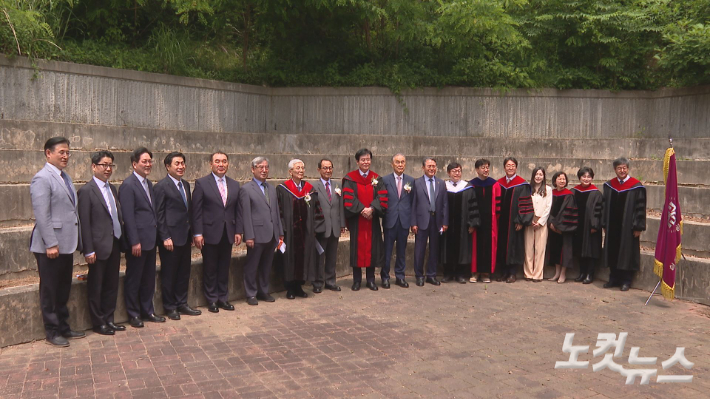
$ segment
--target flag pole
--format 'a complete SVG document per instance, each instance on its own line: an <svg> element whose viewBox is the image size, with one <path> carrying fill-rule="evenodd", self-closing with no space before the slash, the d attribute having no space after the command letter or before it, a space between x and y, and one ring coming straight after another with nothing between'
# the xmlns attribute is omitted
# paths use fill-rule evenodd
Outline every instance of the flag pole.
<svg viewBox="0 0 710 399"><path fill-rule="evenodd" d="M649 302L653 296L660 285L662 280L659 280L659 281L656 285L654 289L651 293L651 294L645 303L644 307L645 306L649 303Z"/></svg>

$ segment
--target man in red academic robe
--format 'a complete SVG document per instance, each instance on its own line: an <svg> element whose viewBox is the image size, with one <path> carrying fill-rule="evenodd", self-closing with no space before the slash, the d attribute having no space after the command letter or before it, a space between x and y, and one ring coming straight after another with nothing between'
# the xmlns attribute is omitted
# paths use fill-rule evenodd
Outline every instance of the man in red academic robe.
<svg viewBox="0 0 710 399"><path fill-rule="evenodd" d="M380 176L370 170L373 153L369 150L364 148L357 151L355 158L359 168L347 174L343 179L343 203L347 225L350 232L350 263L353 270L353 281L352 290L356 291L360 289L362 278L361 267L366 269L366 286L375 292L378 288L375 283L375 266L382 266L384 262L384 244L380 224L380 218L384 216L387 208L387 191Z"/></svg>

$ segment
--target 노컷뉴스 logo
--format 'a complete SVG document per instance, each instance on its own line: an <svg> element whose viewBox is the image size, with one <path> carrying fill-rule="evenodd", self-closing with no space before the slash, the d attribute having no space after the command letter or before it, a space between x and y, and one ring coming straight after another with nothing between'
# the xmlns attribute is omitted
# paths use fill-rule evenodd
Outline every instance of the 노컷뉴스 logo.
<svg viewBox="0 0 710 399"><path fill-rule="evenodd" d="M592 370L596 372L607 368L626 377L626 385L632 385L638 376L642 385L649 384L651 377L656 376L656 383L692 382L694 375L657 375L659 369L635 369L625 368L621 365L614 362L613 358L621 357L628 334L627 332L620 332L617 340L616 333L598 333L596 348L593 352L593 357L604 355L603 359L597 363L592 365ZM557 361L554 369L587 369L590 361L580 361L578 355L588 353L590 346L573 346L574 333L566 333L563 344L562 351L570 355L568 361ZM685 369L691 369L695 364L685 359L685 347L677 347L673 356L661 363L662 369L666 370L678 363ZM640 347L631 347L628 363L632 365L655 365L658 357L639 357ZM605 353L613 347L614 353Z"/></svg>

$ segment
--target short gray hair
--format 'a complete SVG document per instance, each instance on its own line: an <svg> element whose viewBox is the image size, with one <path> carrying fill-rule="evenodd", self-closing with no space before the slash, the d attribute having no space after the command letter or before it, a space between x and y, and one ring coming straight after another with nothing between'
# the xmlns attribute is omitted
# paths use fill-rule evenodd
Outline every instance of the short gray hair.
<svg viewBox="0 0 710 399"><path fill-rule="evenodd" d="M258 156L251 161L251 166L252 168L256 168L257 166L265 161L266 161L268 165L269 161L268 158L262 156Z"/></svg>
<svg viewBox="0 0 710 399"><path fill-rule="evenodd" d="M397 153L392 156L392 162L394 162L395 157L400 156L404 157L406 161L406 156L404 154L400 153Z"/></svg>
<svg viewBox="0 0 710 399"><path fill-rule="evenodd" d="M630 163L628 159L624 157L619 157L613 161L613 166L615 170L617 166L624 165L625 165L628 167L630 167Z"/></svg>
<svg viewBox="0 0 710 399"><path fill-rule="evenodd" d="M298 162L303 163L305 168L305 162L299 159L293 159L289 161L288 165L288 169L289 171L293 169Z"/></svg>

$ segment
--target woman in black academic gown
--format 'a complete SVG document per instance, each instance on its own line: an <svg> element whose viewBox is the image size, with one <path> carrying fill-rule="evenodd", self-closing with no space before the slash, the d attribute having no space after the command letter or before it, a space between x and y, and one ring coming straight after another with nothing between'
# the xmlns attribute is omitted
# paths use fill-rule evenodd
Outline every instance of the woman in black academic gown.
<svg viewBox="0 0 710 399"><path fill-rule="evenodd" d="M566 188L568 184L568 179L566 173L562 172L556 172L551 179L554 187L553 192L552 205L548 222L549 230L547 253L549 265L555 265L556 270L554 276L548 280L552 281L556 281L563 284L566 280L566 269L573 266L573 241L574 233L577 227L577 207L573 193Z"/></svg>
<svg viewBox="0 0 710 399"><path fill-rule="evenodd" d="M284 234L285 251L278 250L279 258L283 267L284 286L287 290L287 299L293 299L297 296L305 299L308 295L302 290L302 285L307 281L314 281L318 255L316 248L315 229L315 219L323 217L318 200L317 192L311 184L302 180L305 173L305 163L298 159L293 159L288 164L290 179L277 186L276 190Z"/></svg>
<svg viewBox="0 0 710 399"><path fill-rule="evenodd" d="M602 194L592 182L594 177L594 169L585 166L579 169L577 175L581 183L572 189L578 208L578 227L574 236L574 255L579 259L580 275L574 280L588 285L593 282L596 263L601 256L602 246L602 238L600 224L602 202L603 198Z"/></svg>

